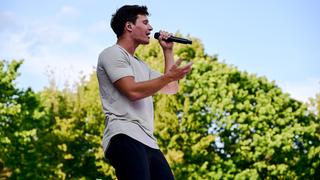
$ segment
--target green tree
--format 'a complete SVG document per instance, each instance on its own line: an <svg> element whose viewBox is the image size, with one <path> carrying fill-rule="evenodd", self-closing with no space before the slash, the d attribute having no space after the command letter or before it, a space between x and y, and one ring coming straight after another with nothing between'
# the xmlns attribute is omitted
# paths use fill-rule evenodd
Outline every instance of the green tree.
<svg viewBox="0 0 320 180"><path fill-rule="evenodd" d="M318 116L319 119L320 117L320 92L316 94L314 98L310 98L310 100L308 104L309 107L312 112Z"/></svg>
<svg viewBox="0 0 320 180"><path fill-rule="evenodd" d="M57 177L55 174L55 163L51 160L55 159L54 149L52 145L54 138L50 131L50 120L40 104L38 95L33 92L30 88L23 90L16 88L15 80L19 74L18 73L18 69L23 62L14 60L10 62L2 60L0 63L0 159L2 160L2 164L6 166L6 168L2 167L8 174L12 173L11 178L15 179L48 178Z"/></svg>
<svg viewBox="0 0 320 180"><path fill-rule="evenodd" d="M175 95L164 95L158 94L154 97L155 111L155 134L161 149L167 158L177 179L316 179L320 177L320 133L319 118L302 103L291 98L278 87L275 82L271 82L264 78L238 70L237 68L218 61L218 57L207 55L200 40L193 38L193 45L176 44L174 50L176 59L181 58L194 63L192 72L180 82L180 92ZM21 90L15 87L14 81L17 76L17 70L21 63L17 61L7 62L1 60L0 69L0 169L0 177L10 171L12 179L82 179L115 179L114 169L104 160L101 144L102 135L104 127L104 118L98 93L98 86L95 71L87 78L82 76L79 82L71 88L67 86L60 91L52 78L48 87L38 93L34 93L31 89ZM147 62L153 68L163 72L163 55L160 47L156 41L152 40L149 46L138 47L136 55Z"/></svg>
<svg viewBox="0 0 320 180"><path fill-rule="evenodd" d="M210 179L233 178L239 179L250 178L256 179L293 178L314 178L319 177L320 160L319 121L307 108L304 104L291 98L278 87L274 82L270 82L265 78L240 71L236 68L217 61L217 57L207 56L199 40L195 39L191 46L177 45L175 51L177 56L183 57L186 61L193 60L194 64L192 72L180 82L181 88L178 94L174 96L158 95L155 99L156 133L162 150L166 155L177 179ZM160 47L153 41L149 47L140 49L137 55L147 60L152 67L160 67L162 62L155 60L162 58Z"/></svg>
<svg viewBox="0 0 320 180"><path fill-rule="evenodd" d="M59 172L63 175L63 179L82 178L94 179L98 178L107 179L111 179L115 177L113 168L105 162L103 151L101 145L101 140L104 127L104 115L101 107L97 81L95 73L92 73L87 80L85 76L81 77L79 82L75 84L73 88L67 86L63 89L59 90L56 85L54 79L50 80L50 85L41 92L41 102L46 107L46 111L50 112L50 116L54 122L53 130L53 134L58 137L58 141L57 145L58 149L59 157L56 161L60 163Z"/></svg>

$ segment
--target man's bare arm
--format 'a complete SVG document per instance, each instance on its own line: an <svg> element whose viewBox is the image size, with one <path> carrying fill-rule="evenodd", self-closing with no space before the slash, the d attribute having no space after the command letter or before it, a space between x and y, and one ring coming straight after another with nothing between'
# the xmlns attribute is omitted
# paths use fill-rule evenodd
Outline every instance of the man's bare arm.
<svg viewBox="0 0 320 180"><path fill-rule="evenodd" d="M141 82L135 82L134 77L130 76L125 77L118 80L114 83L115 87L123 94L131 100L134 101L150 96L156 93L161 89L172 82L178 81L179 80L183 78L191 69L192 63L190 63L184 66L180 67L178 66L180 65L182 60L178 60L170 69L168 72L161 76L155 79L150 80Z"/></svg>

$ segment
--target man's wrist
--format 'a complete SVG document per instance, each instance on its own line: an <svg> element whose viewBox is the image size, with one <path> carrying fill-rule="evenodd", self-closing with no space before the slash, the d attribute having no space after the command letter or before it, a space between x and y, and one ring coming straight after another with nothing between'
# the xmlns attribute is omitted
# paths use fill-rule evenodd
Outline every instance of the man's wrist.
<svg viewBox="0 0 320 180"><path fill-rule="evenodd" d="M164 84L167 84L173 81L173 78L171 77L166 73L162 75L161 78L162 81L166 83Z"/></svg>
<svg viewBox="0 0 320 180"><path fill-rule="evenodd" d="M166 49L168 50L164 50L163 52L165 60L165 61L173 59L173 50L171 49Z"/></svg>
<svg viewBox="0 0 320 180"><path fill-rule="evenodd" d="M163 52L166 53L173 53L173 48L163 48Z"/></svg>

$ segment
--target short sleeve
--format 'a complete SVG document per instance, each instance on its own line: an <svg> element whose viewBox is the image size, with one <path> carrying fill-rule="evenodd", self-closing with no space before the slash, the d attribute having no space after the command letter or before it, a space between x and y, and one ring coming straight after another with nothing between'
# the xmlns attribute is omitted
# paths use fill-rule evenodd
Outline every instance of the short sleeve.
<svg viewBox="0 0 320 180"><path fill-rule="evenodd" d="M134 76L133 73L132 67L131 67L129 59L127 55L117 48L112 48L114 49L109 49L101 53L99 57L99 66L101 66L105 71L112 83L124 77L129 76Z"/></svg>
<svg viewBox="0 0 320 180"><path fill-rule="evenodd" d="M150 69L149 70L149 77L150 79L154 79L160 77L162 74L160 72Z"/></svg>

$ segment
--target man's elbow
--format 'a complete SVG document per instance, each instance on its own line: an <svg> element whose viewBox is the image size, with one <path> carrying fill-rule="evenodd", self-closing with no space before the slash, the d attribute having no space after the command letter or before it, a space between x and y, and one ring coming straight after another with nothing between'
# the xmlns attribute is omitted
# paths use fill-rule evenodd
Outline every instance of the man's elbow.
<svg viewBox="0 0 320 180"><path fill-rule="evenodd" d="M177 82L173 82L169 84L160 90L160 93L165 94L176 94L179 90L179 84Z"/></svg>
<svg viewBox="0 0 320 180"><path fill-rule="evenodd" d="M160 92L160 93L165 94L172 95L178 93L178 89L166 89L161 91Z"/></svg>
<svg viewBox="0 0 320 180"><path fill-rule="evenodd" d="M131 101L135 101L139 100L143 98L144 97L139 94L140 93L132 92L128 92L130 93L126 93L128 94L126 95L129 100Z"/></svg>

